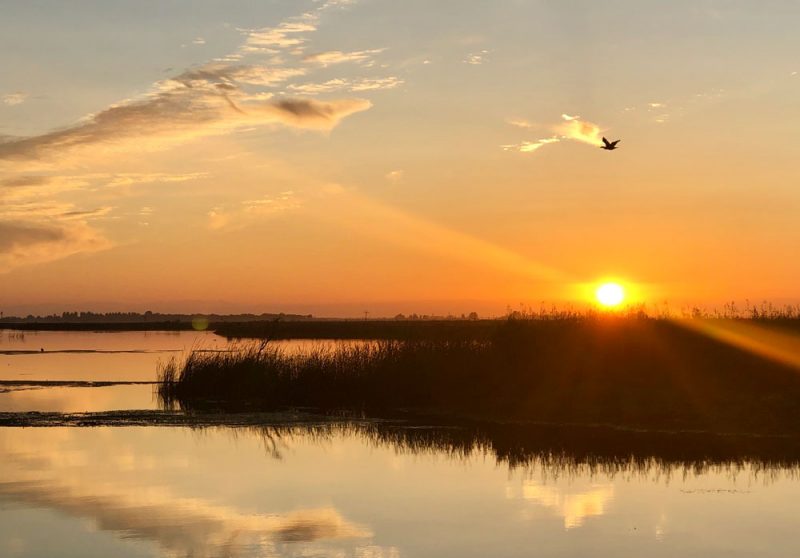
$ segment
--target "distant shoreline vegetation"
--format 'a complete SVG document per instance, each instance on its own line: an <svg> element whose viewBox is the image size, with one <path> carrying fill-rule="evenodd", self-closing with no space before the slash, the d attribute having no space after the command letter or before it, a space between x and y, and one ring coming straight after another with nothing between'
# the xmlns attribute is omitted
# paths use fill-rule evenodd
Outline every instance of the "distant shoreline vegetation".
<svg viewBox="0 0 800 558"><path fill-rule="evenodd" d="M755 305L748 301L741 307L731 303L710 310L698 307L688 307L675 311L666 308L647 308L643 305L634 305L615 310L600 310L592 307L581 309L571 307L543 306L537 310L525 307L515 311L509 307L505 315L494 317L481 317L475 312L458 315L399 314L385 318L322 318L307 314L264 313L260 314L176 314L152 312L66 312L41 316L3 316L0 310L0 329L31 331L175 331L208 330L229 338L274 339L391 339L395 340L460 338L489 339L499 324L508 320L529 321L571 321L628 318L662 320L689 319L718 320L744 320L800 329L800 305L775 306L767 302Z"/></svg>
<svg viewBox="0 0 800 558"><path fill-rule="evenodd" d="M386 339L365 343L344 343L333 348L317 347L298 354L286 353L266 339L229 352L192 351L183 361L172 360L160 367L158 393L164 404L192 411L217 410L269 410L299 408L380 417L403 411L484 420L515 420L578 425L607 425L634 429L749 434L800 435L800 374L788 361L739 347L672 320L649 318L643 315L613 316L596 315L547 319L477 320L444 336L442 324L420 326L401 339ZM800 320L793 316L772 316L745 321L783 339L796 334ZM736 325L741 319L696 320L701 324ZM420 336L427 327L438 335Z"/></svg>
<svg viewBox="0 0 800 558"><path fill-rule="evenodd" d="M117 330L152 330L162 328L166 330L177 330L207 329L210 324L222 324L227 322L246 323L256 321L275 321L288 320L292 321L313 319L312 315L287 314L281 313L243 314L191 314L147 312L117 312L99 313L88 311L79 312L63 312L59 314L16 316L0 316L0 329L40 330L96 330L100 329Z"/></svg>

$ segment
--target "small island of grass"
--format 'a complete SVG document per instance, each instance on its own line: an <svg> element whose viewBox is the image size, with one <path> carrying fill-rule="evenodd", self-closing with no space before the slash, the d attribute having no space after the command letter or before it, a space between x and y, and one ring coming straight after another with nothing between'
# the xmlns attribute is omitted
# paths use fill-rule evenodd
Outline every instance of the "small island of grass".
<svg viewBox="0 0 800 558"><path fill-rule="evenodd" d="M593 315L551 319L500 320L477 337L461 336L344 343L332 348L319 347L296 354L285 352L264 339L229 352L192 351L182 362L172 361L161 367L158 391L164 403L188 409L265 410L297 408L387 416L400 411L492 420L507 420L579 425L607 425L631 429L749 434L800 435L800 375L791 364L762 356L700 331L700 326L638 316L610 317ZM787 323L760 325L786 336Z"/></svg>

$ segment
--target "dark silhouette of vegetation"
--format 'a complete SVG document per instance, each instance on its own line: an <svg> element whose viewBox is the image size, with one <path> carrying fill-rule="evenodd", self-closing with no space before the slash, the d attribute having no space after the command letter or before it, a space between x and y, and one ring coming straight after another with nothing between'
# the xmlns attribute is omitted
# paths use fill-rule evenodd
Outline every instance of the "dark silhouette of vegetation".
<svg viewBox="0 0 800 558"><path fill-rule="evenodd" d="M209 314L188 314L162 313L147 311L143 313L133 312L117 312L99 313L88 311L82 311L40 316L28 315L23 317L11 316L0 317L0 328L23 330L107 330L111 331L140 330L185 330L198 329L199 324L203 330L213 324L224 324L229 321L244 324L255 321L268 323L278 320L303 320L312 319L312 315L280 314L235 314L231 315Z"/></svg>
<svg viewBox="0 0 800 558"><path fill-rule="evenodd" d="M602 426L545 425L514 422L448 421L441 417L407 416L376 420L353 417L324 416L305 413L225 413L187 413L164 411L109 411L93 413L0 413L0 426L31 427L80 426L180 426L198 429L223 428L238 438L244 432L261 437L268 454L279 459L289 440L308 437L325 443L339 436L357 436L374 445L392 447L398 452L416 454L437 453L461 460L474 455L486 455L511 468L541 467L555 474L584 473L700 474L711 470L736 470L748 467L755 473L797 472L800 467L800 438L779 436L736 436L686 432L678 433L626 430Z"/></svg>
<svg viewBox="0 0 800 558"><path fill-rule="evenodd" d="M410 340L475 339L488 339L497 327L499 319L403 319L389 320L328 320L284 321L213 324L213 331L230 339L242 338L271 339L365 339Z"/></svg>
<svg viewBox="0 0 800 558"><path fill-rule="evenodd" d="M481 319L473 312L460 318L454 317L409 316L399 315L392 320L284 320L212 323L211 327L217 334L233 339L365 339L408 340L491 340L499 328L507 320L530 322L573 321L597 320L608 318L606 314L593 310L576 310L570 307L543 306L539 309L523 308L516 310L509 308L503 318ZM756 305L746 301L742 307L733 302L725 304L722 308L706 309L698 307L684 308L677 312L657 307L649 309L641 306L633 306L616 313L614 317L634 319L649 318L663 320L678 318L685 319L725 320L741 321L775 326L800 332L800 306L789 305L777 307L767 302Z"/></svg>
<svg viewBox="0 0 800 558"><path fill-rule="evenodd" d="M543 306L539 309L521 308L516 310L509 307L505 316L498 318L480 318L475 311L460 316L410 315L399 314L391 319L359 319L319 318L308 315L276 313L252 314L178 314L122 312L99 313L89 312L66 312L44 316L4 317L0 314L0 329L18 330L91 331L148 331L208 330L231 339L375 339L398 340L490 340L498 328L505 320L538 321L590 320L602 318L604 314L595 310L579 310L569 307ZM632 306L614 314L618 317L665 319L675 318L717 320L740 320L800 331L800 304L777 307L766 301L758 305L746 301L741 306L732 301L719 308L686 307L676 311L660 307Z"/></svg>
<svg viewBox="0 0 800 558"><path fill-rule="evenodd" d="M702 473L712 469L749 466L757 471L796 470L800 467L800 440L771 437L736 437L691 433L676 435L671 433L622 431L606 427L580 427L488 422L431 423L417 420L399 421L341 420L301 424L289 423L250 427L265 439L265 445L275 456L280 457L281 440L295 436L313 436L325 440L337 435L353 435L365 438L376 445L391 446L397 451L415 454L426 453L443 453L455 458L464 458L476 454L490 455L499 463L514 468L541 467L559 474L587 470L609 474L638 472L651 473L655 469L667 475L677 471Z"/></svg>
<svg viewBox="0 0 800 558"><path fill-rule="evenodd" d="M800 434L800 375L797 370L723 343L666 320L657 320L635 315L624 317L589 317L546 320L508 320L496 323L489 333L478 338L388 340L315 349L299 354L286 354L266 341L231 352L192 352L183 362L171 361L160 369L159 395L166 404L176 404L185 409L254 409L311 408L328 412L342 410L381 417L399 410L498 420L518 420L580 425L603 424L652 430Z"/></svg>

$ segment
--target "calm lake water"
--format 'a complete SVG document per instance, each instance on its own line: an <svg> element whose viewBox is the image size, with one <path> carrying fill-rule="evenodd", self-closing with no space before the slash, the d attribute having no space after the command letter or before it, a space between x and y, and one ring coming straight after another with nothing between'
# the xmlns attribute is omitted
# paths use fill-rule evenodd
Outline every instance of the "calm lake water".
<svg viewBox="0 0 800 558"><path fill-rule="evenodd" d="M385 430L380 424L364 423L356 427L318 422L311 426L299 423L276 427L202 428L143 426L0 428L0 557L151 557L218 557L311 556L371 558L420 557L661 557L800 556L797 520L800 515L800 478L795 469L744 462L685 463L656 460L633 463L542 455L511 467L496 446L454 444L439 430L423 428ZM27 333L22 338L1 330L0 412L54 411L64 413L157 408L150 384L123 383L91 388L86 382L152 382L157 362L196 346L225 350L225 340L206 333ZM299 350L308 343L287 343L287 350Z"/></svg>
<svg viewBox="0 0 800 558"><path fill-rule="evenodd" d="M0 412L15 411L95 412L113 410L152 409L157 407L151 382L156 381L159 362L181 357L192 349L213 350L226 350L241 344L207 332L69 332L0 330ZM299 351L312 346L332 346L334 342L322 340L292 340L272 342L288 351ZM103 382L117 384L87 387L87 382Z"/></svg>

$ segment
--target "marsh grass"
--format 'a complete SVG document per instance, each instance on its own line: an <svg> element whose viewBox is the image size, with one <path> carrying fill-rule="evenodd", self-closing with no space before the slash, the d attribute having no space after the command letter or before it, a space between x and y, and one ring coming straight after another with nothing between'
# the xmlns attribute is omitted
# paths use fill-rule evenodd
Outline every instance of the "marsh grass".
<svg viewBox="0 0 800 558"><path fill-rule="evenodd" d="M476 366L477 361L485 361L490 354L489 343L477 341L419 341L407 342L384 340L366 343L344 343L335 347L314 346L300 353L291 354L267 342L245 344L232 351L208 353L194 350L181 363L173 359L160 368L159 375L159 393L164 401L185 403L190 400L274 408L285 406L364 411L403 407L412 401L414 406L426 407L443 403L442 394L448 394L447 400L467 397L464 372L485 369L486 365Z"/></svg>
<svg viewBox="0 0 800 558"><path fill-rule="evenodd" d="M344 411L379 416L404 411L505 420L538 421L559 424L606 424L631 428L742 433L800 434L800 376L796 370L735 348L663 320L631 316L611 319L514 320L500 322L483 339L387 340L362 343L344 343L333 348L317 347L298 354L288 354L265 340L224 353L191 352L183 362L171 361L160 369L159 394L163 402L187 409L223 408L227 410L309 408L326 412Z"/></svg>

